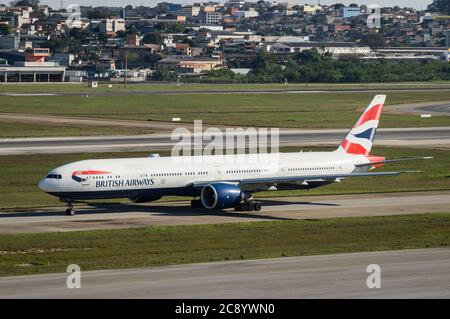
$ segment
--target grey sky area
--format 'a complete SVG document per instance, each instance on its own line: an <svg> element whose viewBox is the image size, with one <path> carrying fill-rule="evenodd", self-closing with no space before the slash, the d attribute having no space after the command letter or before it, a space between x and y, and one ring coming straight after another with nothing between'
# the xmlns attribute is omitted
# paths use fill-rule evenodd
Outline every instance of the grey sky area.
<svg viewBox="0 0 450 319"><path fill-rule="evenodd" d="M81 5L104 6L124 6L130 4L134 6L139 5L153 6L159 2L163 2L156 0L110 0L106 1L102 0L41 0L41 3L47 4L55 8L59 8L62 2L64 6L74 3ZM347 5L351 3L364 4L377 4L380 6L393 6L397 5L403 7L405 6L410 7L414 7L418 9L425 9L433 0L363 0L346 1L346 0L339 1L335 0L320 0L320 4L327 4L342 3ZM299 0L280 0L277 2L283 3L287 2L295 4L317 4L318 0L303 1ZM168 2L184 4L190 4L194 2L198 3L203 1L186 0L188 1L180 0L165 0ZM11 1L0 0L0 3L9 4Z"/></svg>

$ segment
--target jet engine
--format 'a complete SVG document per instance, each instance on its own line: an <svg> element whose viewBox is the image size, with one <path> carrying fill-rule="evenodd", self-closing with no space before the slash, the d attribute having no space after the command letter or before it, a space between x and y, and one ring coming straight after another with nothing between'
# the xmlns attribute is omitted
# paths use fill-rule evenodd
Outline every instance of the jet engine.
<svg viewBox="0 0 450 319"><path fill-rule="evenodd" d="M204 207L211 209L223 209L236 207L244 198L244 193L238 185L230 183L214 183L204 186L201 191L201 201Z"/></svg>

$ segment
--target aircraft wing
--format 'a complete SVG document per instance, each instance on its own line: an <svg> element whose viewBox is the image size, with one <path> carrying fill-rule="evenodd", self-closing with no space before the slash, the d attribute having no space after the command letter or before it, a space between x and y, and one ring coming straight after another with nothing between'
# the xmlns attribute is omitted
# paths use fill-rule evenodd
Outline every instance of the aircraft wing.
<svg viewBox="0 0 450 319"><path fill-rule="evenodd" d="M387 172L375 172L371 173L367 172L362 172L347 174L314 175L304 176L273 177L247 178L237 179L233 179L218 181L197 181L190 184L194 187L201 187L212 183L223 182L236 183L241 185L262 184L271 184L294 182L322 181L330 181L342 179L347 178L362 177L379 176L393 176L398 175L404 173L420 173L420 171L389 171Z"/></svg>

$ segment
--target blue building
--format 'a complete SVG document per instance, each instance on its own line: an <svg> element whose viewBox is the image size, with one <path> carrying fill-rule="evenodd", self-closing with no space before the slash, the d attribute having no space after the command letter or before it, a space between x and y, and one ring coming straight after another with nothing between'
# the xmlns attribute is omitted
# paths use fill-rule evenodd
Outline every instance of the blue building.
<svg viewBox="0 0 450 319"><path fill-rule="evenodd" d="M340 13L343 18L347 18L360 16L361 15L361 11L359 7L343 7L340 9Z"/></svg>

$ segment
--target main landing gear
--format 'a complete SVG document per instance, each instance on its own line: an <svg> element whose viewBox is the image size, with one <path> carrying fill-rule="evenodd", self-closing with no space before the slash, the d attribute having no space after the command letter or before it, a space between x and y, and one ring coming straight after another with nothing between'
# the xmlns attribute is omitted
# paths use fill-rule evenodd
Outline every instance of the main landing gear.
<svg viewBox="0 0 450 319"><path fill-rule="evenodd" d="M243 202L234 207L235 211L260 211L261 209L261 203L252 199L244 199ZM195 199L191 200L191 207L196 208L202 208L204 207L201 200L199 199Z"/></svg>
<svg viewBox="0 0 450 319"><path fill-rule="evenodd" d="M237 205L234 209L236 210L234 211L260 211L262 206L260 202L249 199L251 200L245 200L241 203Z"/></svg>

